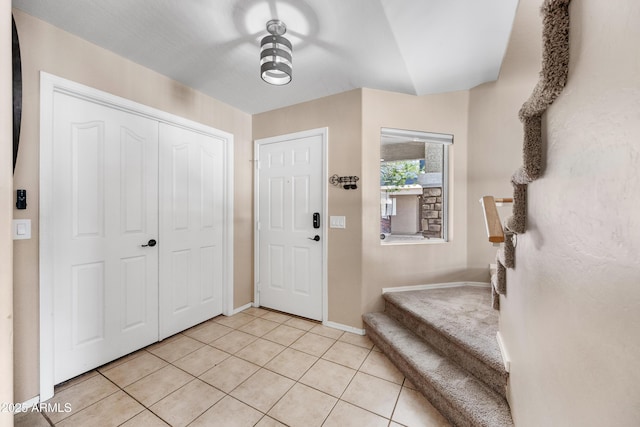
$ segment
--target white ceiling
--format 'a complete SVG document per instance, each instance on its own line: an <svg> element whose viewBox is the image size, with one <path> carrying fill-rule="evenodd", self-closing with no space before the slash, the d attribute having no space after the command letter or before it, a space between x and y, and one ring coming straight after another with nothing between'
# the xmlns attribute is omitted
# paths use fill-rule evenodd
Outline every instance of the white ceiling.
<svg viewBox="0 0 640 427"><path fill-rule="evenodd" d="M55 0L12 0L13 6L78 36L251 114L262 112L362 87L419 95L468 89L482 83L497 79L510 34L518 0ZM285 86L270 86L259 78L259 40L266 35L265 22L275 18L283 20L287 26L287 36L293 44L293 81Z"/></svg>

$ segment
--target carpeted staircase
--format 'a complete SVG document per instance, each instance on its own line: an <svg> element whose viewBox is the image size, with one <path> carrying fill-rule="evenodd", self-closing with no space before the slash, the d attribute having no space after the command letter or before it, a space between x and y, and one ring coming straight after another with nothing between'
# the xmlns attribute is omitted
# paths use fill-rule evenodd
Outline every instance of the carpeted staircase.
<svg viewBox="0 0 640 427"><path fill-rule="evenodd" d="M491 308L491 290L489 286L463 286L412 291L384 293L385 311L381 313L367 313L363 317L367 335L446 418L456 426L513 426L510 411L505 397L508 374L505 370L496 337L498 329L498 312Z"/></svg>

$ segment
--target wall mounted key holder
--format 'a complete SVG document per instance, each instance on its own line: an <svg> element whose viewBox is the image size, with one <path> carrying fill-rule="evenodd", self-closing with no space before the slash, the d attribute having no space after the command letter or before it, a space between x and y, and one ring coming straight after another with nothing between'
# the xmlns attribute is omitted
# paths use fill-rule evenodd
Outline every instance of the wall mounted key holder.
<svg viewBox="0 0 640 427"><path fill-rule="evenodd" d="M329 181L332 185L343 188L348 190L351 189L357 189L357 182L361 179L357 176L340 176L335 174L330 177Z"/></svg>

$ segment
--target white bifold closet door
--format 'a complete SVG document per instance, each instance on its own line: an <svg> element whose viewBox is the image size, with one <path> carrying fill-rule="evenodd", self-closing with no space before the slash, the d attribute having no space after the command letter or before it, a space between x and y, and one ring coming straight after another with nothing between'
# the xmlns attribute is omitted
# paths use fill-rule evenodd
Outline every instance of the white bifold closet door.
<svg viewBox="0 0 640 427"><path fill-rule="evenodd" d="M222 287L224 267L223 263L225 196L225 162L224 143L214 137L162 123L160 127L160 215L162 240L160 246L160 338L162 339L212 317L211 313L221 314L222 310Z"/></svg>
<svg viewBox="0 0 640 427"><path fill-rule="evenodd" d="M53 217L54 355L55 359L54 380L58 383L158 340L158 247L141 247L151 239L158 239L158 125L156 121L56 92L54 96L53 151Z"/></svg>
<svg viewBox="0 0 640 427"><path fill-rule="evenodd" d="M62 93L56 92L53 103L53 217L52 222L53 264L54 382L59 383L222 313L222 291L228 254L223 251L226 222L226 141L198 131L165 123L143 115Z"/></svg>

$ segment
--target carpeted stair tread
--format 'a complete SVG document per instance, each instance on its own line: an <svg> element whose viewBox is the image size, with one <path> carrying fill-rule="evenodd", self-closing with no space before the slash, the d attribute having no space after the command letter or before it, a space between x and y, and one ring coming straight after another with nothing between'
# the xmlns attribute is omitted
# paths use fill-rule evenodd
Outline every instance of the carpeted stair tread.
<svg viewBox="0 0 640 427"><path fill-rule="evenodd" d="M385 311L426 340L445 354L450 353L438 342L433 342L431 337L421 331L421 324L427 325L430 333L434 332L444 337L445 347L450 341L486 365L502 378L503 388L506 383L507 374L504 369L502 358L497 342L496 333L499 329L497 312L491 308L491 291L489 287L473 286L466 286L388 293L383 295L387 307Z"/></svg>
<svg viewBox="0 0 640 427"><path fill-rule="evenodd" d="M508 405L505 399L458 365L442 355L418 336L406 328L396 320L384 313L368 313L363 316L367 335L389 358L398 368L428 399L441 413L457 426L469 426L504 427L513 425Z"/></svg>

